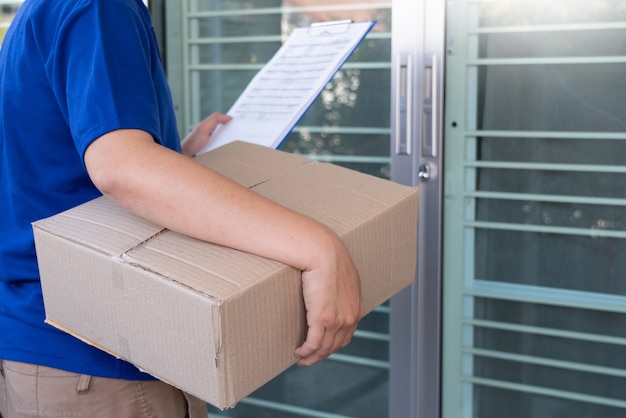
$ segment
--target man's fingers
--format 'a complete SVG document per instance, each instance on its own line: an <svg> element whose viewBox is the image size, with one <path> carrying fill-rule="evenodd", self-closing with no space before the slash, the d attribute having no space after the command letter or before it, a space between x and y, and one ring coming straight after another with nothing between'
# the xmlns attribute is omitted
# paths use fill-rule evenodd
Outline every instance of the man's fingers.
<svg viewBox="0 0 626 418"><path fill-rule="evenodd" d="M331 329L320 327L310 327L305 341L302 346L296 349L295 354L299 359L297 364L301 366L309 366L317 363L325 359L333 353L346 346L350 343L355 327L347 327L336 329Z"/></svg>
<svg viewBox="0 0 626 418"><path fill-rule="evenodd" d="M313 326L308 328L308 330L306 339L302 345L295 350L295 354L299 359L298 364L304 366L313 364L319 360L315 361L313 360L318 358L319 354L318 354L323 344L325 336L325 331L323 327Z"/></svg>

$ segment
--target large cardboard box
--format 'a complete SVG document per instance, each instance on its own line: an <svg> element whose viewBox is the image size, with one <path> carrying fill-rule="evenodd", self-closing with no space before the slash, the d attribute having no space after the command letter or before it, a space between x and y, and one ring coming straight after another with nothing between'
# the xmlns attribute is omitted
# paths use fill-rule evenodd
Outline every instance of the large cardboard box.
<svg viewBox="0 0 626 418"><path fill-rule="evenodd" d="M194 239L165 229L127 212L104 198L100 198L33 224L48 322L80 338L136 365L140 368L220 408L230 407L296 362L293 350L304 341L306 329L299 271L275 261ZM413 282L416 265L418 190L330 164L316 163L303 157L241 142L236 142L199 156L199 161L264 196L325 223L340 235L350 251L360 273L366 312L370 311Z"/></svg>

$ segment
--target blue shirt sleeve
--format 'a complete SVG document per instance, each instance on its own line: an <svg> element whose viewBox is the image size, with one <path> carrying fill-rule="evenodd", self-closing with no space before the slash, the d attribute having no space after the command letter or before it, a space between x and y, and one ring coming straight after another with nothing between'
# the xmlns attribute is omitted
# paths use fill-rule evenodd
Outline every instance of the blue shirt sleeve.
<svg viewBox="0 0 626 418"><path fill-rule="evenodd" d="M92 141L111 130L124 128L144 130L152 134L156 141L178 150L179 139L173 126L163 126L163 115L171 113L172 103L156 44L149 16L143 5L121 0L83 2L83 7L77 7L61 22L48 62L47 69L55 95L65 116L78 151L81 156ZM164 121L174 125L174 121Z"/></svg>

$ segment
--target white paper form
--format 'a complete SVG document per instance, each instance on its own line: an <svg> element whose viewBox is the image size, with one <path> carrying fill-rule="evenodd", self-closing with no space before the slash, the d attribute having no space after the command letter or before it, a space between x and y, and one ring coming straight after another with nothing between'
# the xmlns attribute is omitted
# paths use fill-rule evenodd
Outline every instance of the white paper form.
<svg viewBox="0 0 626 418"><path fill-rule="evenodd" d="M240 140L274 148L277 148L339 69L357 47L376 22L372 21L353 23L343 21L295 29L280 49L252 80L228 112L233 118L230 122L219 127L214 133L211 141L200 153L208 151L235 140Z"/></svg>

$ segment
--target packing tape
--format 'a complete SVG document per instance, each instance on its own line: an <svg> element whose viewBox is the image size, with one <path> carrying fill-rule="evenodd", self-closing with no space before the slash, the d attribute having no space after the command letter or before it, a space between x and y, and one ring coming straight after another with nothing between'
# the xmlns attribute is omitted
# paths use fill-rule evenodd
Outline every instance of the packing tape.
<svg viewBox="0 0 626 418"><path fill-rule="evenodd" d="M113 287L117 288L123 291L125 287L124 284L124 272L123 270L124 266L124 262L122 258L117 256L112 257L113 261L111 269L111 278Z"/></svg>

